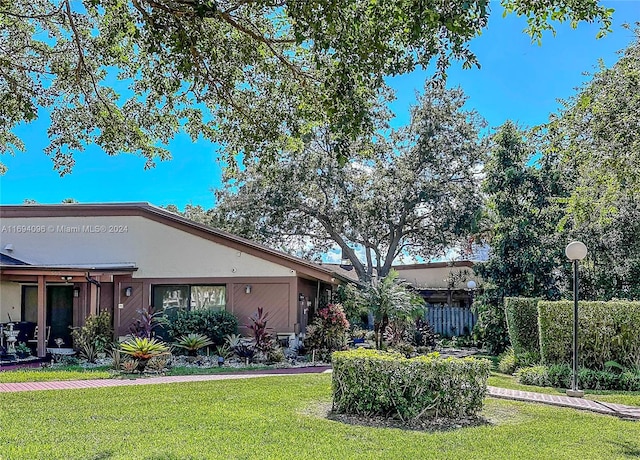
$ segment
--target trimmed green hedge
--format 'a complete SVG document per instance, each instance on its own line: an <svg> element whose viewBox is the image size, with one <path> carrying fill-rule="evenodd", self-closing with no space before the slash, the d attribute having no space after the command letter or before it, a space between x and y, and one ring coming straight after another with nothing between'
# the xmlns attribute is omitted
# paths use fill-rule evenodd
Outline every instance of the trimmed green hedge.
<svg viewBox="0 0 640 460"><path fill-rule="evenodd" d="M593 390L615 390L640 391L640 371L633 371L629 370L622 373L615 373L610 371L581 368L578 373L578 385L580 388ZM547 386L558 388L570 388L571 384L572 370L567 364L548 366L536 366L519 369L516 373L516 377L519 383L526 385Z"/></svg>
<svg viewBox="0 0 640 460"><path fill-rule="evenodd" d="M593 302L580 301L579 306L579 334L578 347L580 367L599 370L604 369L605 362L614 361L625 367L632 368L640 368L640 334L637 330L640 326L640 302L625 301ZM538 304L540 336L540 349L543 362L547 364L570 364L572 359L573 301L550 302L541 300Z"/></svg>
<svg viewBox="0 0 640 460"><path fill-rule="evenodd" d="M336 352L332 355L333 373L333 410L339 413L365 416L376 415L399 419L406 422L435 417L457 418L477 414L482 408L491 366L489 360L469 358L441 358L437 353L408 359L396 353L387 353L374 350L358 349L352 351Z"/></svg>
<svg viewBox="0 0 640 460"><path fill-rule="evenodd" d="M511 344L515 354L516 358L522 357L530 360L537 361L540 356L540 348L538 326L538 311L537 306L539 299L535 298L527 298L513 297L504 299L505 313Z"/></svg>

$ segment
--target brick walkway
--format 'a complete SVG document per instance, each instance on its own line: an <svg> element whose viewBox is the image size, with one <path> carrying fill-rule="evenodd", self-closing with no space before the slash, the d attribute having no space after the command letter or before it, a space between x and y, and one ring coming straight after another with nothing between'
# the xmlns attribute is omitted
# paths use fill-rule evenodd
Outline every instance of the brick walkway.
<svg viewBox="0 0 640 460"><path fill-rule="evenodd" d="M576 398L560 395L546 394L493 387L488 387L488 395L492 397L504 399L528 402L533 402L556 406L566 407L620 417L620 418L634 420L640 420L640 407L601 402L582 398Z"/></svg>
<svg viewBox="0 0 640 460"><path fill-rule="evenodd" d="M97 388L176 383L212 381L222 380L255 378L310 373L320 373L330 371L330 367L318 366L316 367L253 371L238 373L203 375L168 376L134 379L114 379L38 382L12 383L0 384L0 393L9 392ZM630 420L640 420L640 407L600 402L582 398L574 398L565 396L521 391L488 386L488 396L497 398L527 402L531 402L590 411L602 414L611 415Z"/></svg>

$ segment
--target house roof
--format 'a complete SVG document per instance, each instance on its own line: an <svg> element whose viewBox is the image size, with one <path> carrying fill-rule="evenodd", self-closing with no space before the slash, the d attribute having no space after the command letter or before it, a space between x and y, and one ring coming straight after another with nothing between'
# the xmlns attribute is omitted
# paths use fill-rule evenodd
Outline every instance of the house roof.
<svg viewBox="0 0 640 460"><path fill-rule="evenodd" d="M298 273L316 278L326 282L334 282L336 277L344 281L351 281L347 277L330 269L304 259L299 258L227 232L195 222L161 208L152 205L146 202L136 202L132 203L60 204L48 205L38 204L10 205L0 206L0 218L59 217L118 216L141 216L173 227L201 237L245 252L252 255L295 269Z"/></svg>
<svg viewBox="0 0 640 460"><path fill-rule="evenodd" d="M0 253L0 266L5 266L3 265L12 266L19 266L30 265L25 262L21 260L8 255L3 253Z"/></svg>

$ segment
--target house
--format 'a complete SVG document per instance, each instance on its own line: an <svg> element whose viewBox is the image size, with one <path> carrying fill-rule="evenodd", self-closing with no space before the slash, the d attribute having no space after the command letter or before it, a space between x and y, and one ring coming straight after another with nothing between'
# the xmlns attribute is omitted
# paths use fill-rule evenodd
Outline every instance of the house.
<svg viewBox="0 0 640 460"><path fill-rule="evenodd" d="M433 327L435 332L446 337L462 335L469 335L476 323L477 317L472 305L476 287L481 281L473 269L474 263L470 261L453 261L449 262L437 262L397 265L391 267L399 273L399 278L405 281L415 289L424 298L426 305L426 318ZM334 272L357 282L357 275L352 266L327 264Z"/></svg>
<svg viewBox="0 0 640 460"><path fill-rule="evenodd" d="M243 326L259 306L270 312L270 326L279 334L293 335L304 331L309 318L323 296L329 298L335 287L346 279L328 268L269 248L256 243L191 221L147 203L120 203L116 204L77 204L0 206L0 323L14 322L17 329L47 331L37 335L37 354L42 357L57 337L70 346L70 327L82 326L88 315L106 311L112 314L116 337L125 335L143 307L152 306L157 310L172 308L197 309L202 308L225 309L235 315Z"/></svg>
<svg viewBox="0 0 640 460"><path fill-rule="evenodd" d="M470 261L456 261L454 262L438 262L418 264L401 265L393 267L399 272L399 277L405 280L417 290L425 300L427 306L426 313L426 318L432 326L435 332L445 337L464 335L470 335L477 321L477 315L472 306L476 287L480 284L480 280L473 270L474 263Z"/></svg>

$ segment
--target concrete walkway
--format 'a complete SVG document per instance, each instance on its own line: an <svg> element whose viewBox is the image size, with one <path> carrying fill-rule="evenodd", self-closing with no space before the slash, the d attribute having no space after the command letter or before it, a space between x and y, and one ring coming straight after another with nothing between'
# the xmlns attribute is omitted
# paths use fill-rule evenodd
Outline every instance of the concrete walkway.
<svg viewBox="0 0 640 460"><path fill-rule="evenodd" d="M211 381L268 377L309 373L317 373L330 372L330 366L317 366L315 367L263 370L209 375L197 375L167 376L132 379L113 379L37 382L13 383L6 383L0 384L0 393L51 390L98 388L112 387ZM518 401L540 403L550 405L589 411L602 414L610 415L629 420L640 420L640 407L600 402L582 398L574 398L560 395L546 394L507 389L489 386L487 395L491 397Z"/></svg>

